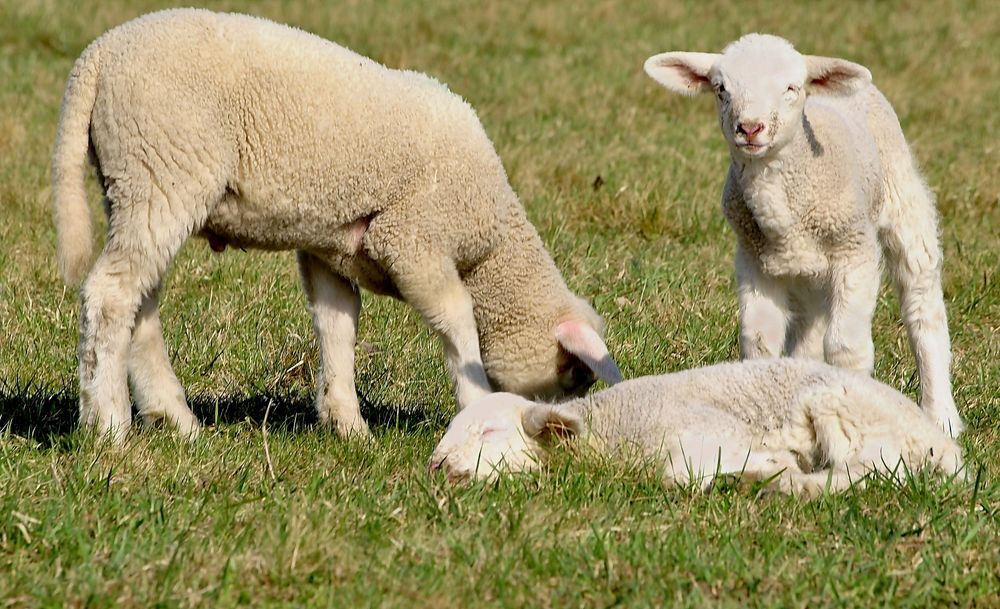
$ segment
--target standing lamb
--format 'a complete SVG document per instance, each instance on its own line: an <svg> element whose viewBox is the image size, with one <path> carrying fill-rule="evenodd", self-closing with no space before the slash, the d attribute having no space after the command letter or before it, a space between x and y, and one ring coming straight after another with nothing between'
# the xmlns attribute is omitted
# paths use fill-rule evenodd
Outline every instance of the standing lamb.
<svg viewBox="0 0 1000 609"><path fill-rule="evenodd" d="M602 340L603 322L590 306L570 292L509 185L502 165L471 106L438 82L415 72L392 70L314 35L258 18L198 10L167 10L138 18L105 33L85 50L72 70L64 97L53 162L54 205L61 271L70 284L80 280L91 255L92 228L84 188L84 159L89 153L105 195L109 224L106 245L83 284L79 358L81 422L121 439L132 421L126 376L131 380L139 413L146 420L164 419L187 435L199 429L169 362L158 315L158 290L171 261L190 234L207 237L215 250L227 245L296 251L322 354L317 397L318 416L344 433L367 433L354 387L354 352L361 287L410 302L442 338L460 408L497 387L528 396L582 395L597 376L612 384L621 378Z"/></svg>
<svg viewBox="0 0 1000 609"><path fill-rule="evenodd" d="M720 364L676 373L629 380L604 391L562 404L535 403L511 394L493 394L459 413L434 451L430 468L444 470L452 481L493 477L499 472L529 470L548 454L553 436L580 437L594 450L640 456L662 464L665 485L695 481L708 485L716 474L740 473L750 479L769 480L780 491L814 496L827 490L835 492L860 482L872 470L898 478L922 467L953 474L962 469L961 448L908 398L865 374L806 359L776 358Z"/></svg>
<svg viewBox="0 0 1000 609"><path fill-rule="evenodd" d="M771 35L749 34L728 45L721 54L672 52L651 56L645 63L646 72L667 89L683 94L715 93L721 129L730 147L731 162L722 197L723 212L737 236L736 269L742 357L753 358L786 354L821 359L834 365L872 372L874 359L871 325L881 274L881 258L883 251L901 301L902 314L919 372L922 408L945 429L956 435L965 428L951 396L949 335L941 285L942 258L933 197L922 178L890 104L872 83L868 69L841 59L801 55L787 41Z"/></svg>

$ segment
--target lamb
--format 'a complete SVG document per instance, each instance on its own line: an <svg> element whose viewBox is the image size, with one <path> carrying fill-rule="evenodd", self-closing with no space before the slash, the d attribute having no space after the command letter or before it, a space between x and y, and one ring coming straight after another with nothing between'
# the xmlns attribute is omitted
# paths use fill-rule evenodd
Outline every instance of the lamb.
<svg viewBox="0 0 1000 609"><path fill-rule="evenodd" d="M200 428L169 362L158 314L158 292L169 263L192 234L207 238L215 251L230 245L275 250L295 249L322 356L316 405L320 419L345 434L368 433L354 386L354 353L361 288L407 301L441 337L460 407L498 388L536 398L581 395L598 377L612 384L621 378L603 340L603 321L592 307L569 290L509 184L503 166L471 106L436 80L416 72L392 70L312 34L255 17L185 9L152 13L112 29L93 42L75 63L65 92L52 165L54 211L62 275L72 285L86 272L91 252L91 223L84 190L84 158L89 154L104 192L109 223L106 245L83 283L79 359L81 423L120 440L132 423L127 381L131 380L139 414L146 422L163 420L188 436Z"/></svg>
<svg viewBox="0 0 1000 609"><path fill-rule="evenodd" d="M718 474L741 474L748 479L765 480L771 489L809 497L862 484L873 470L899 479L920 468L952 474L963 469L961 452L956 442L904 395L863 373L812 360L785 357L725 363L658 376L638 377L592 395L560 404L533 402L512 394L496 393L459 412L432 454L430 470L443 470L451 481L495 478L499 473L531 470L550 453L555 438L579 438L590 448L605 453L636 455L660 464L665 486L695 482L707 487Z"/></svg>
<svg viewBox="0 0 1000 609"><path fill-rule="evenodd" d="M687 95L714 92L720 125L730 149L731 161L722 197L723 212L737 236L736 274L742 358L772 357L782 354L820 359L837 366L872 372L874 359L871 325L881 274L883 252L901 302L902 315L919 373L922 408L945 429L956 435L965 429L951 395L949 335L941 284L942 257L933 197L921 176L890 104L872 82L868 69L842 59L800 55L788 41L771 35L749 34L728 45L721 54L673 52L654 55L645 62L645 71L668 90Z"/></svg>

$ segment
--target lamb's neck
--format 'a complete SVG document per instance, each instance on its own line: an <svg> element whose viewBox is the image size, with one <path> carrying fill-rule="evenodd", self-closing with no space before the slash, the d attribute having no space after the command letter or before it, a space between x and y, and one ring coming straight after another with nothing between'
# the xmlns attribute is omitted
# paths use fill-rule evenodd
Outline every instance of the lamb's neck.
<svg viewBox="0 0 1000 609"><path fill-rule="evenodd" d="M539 307L564 300L559 292L569 292L561 275L520 205L516 201L511 206L507 218L506 231L493 251L475 267L464 274L464 281L473 299L476 322L481 331L502 331L510 327L517 327L539 316ZM535 298L525 298L525 295L539 295Z"/></svg>
<svg viewBox="0 0 1000 609"><path fill-rule="evenodd" d="M782 174L784 167L783 154L777 153L759 158L748 158L733 151L732 156L732 172L747 207L751 212L758 226L768 241L774 244L780 243L792 232L798 221L790 203L785 187Z"/></svg>
<svg viewBox="0 0 1000 609"><path fill-rule="evenodd" d="M631 443L642 437L644 431L648 428L650 413L641 411L633 400L628 399L627 394L607 390L565 402L564 407L573 410L586 421L586 430L579 439L589 445L597 449L608 449L620 445L624 442Z"/></svg>

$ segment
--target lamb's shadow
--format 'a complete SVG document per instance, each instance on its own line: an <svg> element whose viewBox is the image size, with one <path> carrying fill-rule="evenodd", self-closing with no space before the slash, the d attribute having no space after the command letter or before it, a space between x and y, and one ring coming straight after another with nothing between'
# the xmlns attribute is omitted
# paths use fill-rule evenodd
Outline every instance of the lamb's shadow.
<svg viewBox="0 0 1000 609"><path fill-rule="evenodd" d="M255 425L263 425L266 419L268 428L293 432L318 425L318 418L311 394L277 394L273 395L256 395L196 396L190 400L190 407L204 424L233 424L247 421ZM362 415L372 429L388 428L412 431L420 427L435 423L436 419L432 416L430 407L420 404L388 404L372 401L362 394L358 394Z"/></svg>
<svg viewBox="0 0 1000 609"><path fill-rule="evenodd" d="M78 428L78 393L67 388L56 389L32 385L13 386L0 385L0 428L9 429L11 433L34 441L45 447L54 446ZM246 422L262 426L266 420L269 429L295 433L316 426L318 421L311 395L295 394L276 394L272 395L207 395L193 396L189 401L192 409L204 425L224 425ZM359 394L362 415L373 430L388 428L411 431L430 425L438 426L443 423L436 415L437 409L420 404L407 404L397 405L374 402Z"/></svg>

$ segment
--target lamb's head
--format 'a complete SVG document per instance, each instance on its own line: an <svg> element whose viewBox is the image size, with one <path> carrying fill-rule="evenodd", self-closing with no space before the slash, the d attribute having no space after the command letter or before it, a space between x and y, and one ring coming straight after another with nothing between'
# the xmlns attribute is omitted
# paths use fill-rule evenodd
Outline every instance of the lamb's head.
<svg viewBox="0 0 1000 609"><path fill-rule="evenodd" d="M545 448L554 437L568 437L580 435L586 427L581 412L565 404L534 403L512 393L494 393L480 399L458 413L433 452L430 463L430 471L442 470L454 482L476 479L491 479L501 472L519 472L534 469L544 455Z"/></svg>
<svg viewBox="0 0 1000 609"><path fill-rule="evenodd" d="M803 131L803 115L806 96L811 94L848 95L871 83L871 74L865 67L842 59L801 55L784 39L772 35L748 34L727 46L721 54L686 52L667 52L650 57L643 65L647 74L669 90L683 94L711 93L715 95L721 129L734 155L746 158L762 157L772 154Z"/></svg>
<svg viewBox="0 0 1000 609"><path fill-rule="evenodd" d="M620 382L622 377L603 340L603 320L583 299L570 295L570 306L549 311L536 311L536 315L502 327L494 324L482 324L480 328L481 351L486 372L492 385L496 389L535 399L545 400L584 395L598 378L609 384ZM549 307L551 302L539 303L540 308Z"/></svg>

